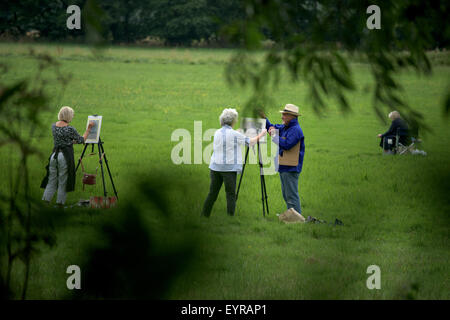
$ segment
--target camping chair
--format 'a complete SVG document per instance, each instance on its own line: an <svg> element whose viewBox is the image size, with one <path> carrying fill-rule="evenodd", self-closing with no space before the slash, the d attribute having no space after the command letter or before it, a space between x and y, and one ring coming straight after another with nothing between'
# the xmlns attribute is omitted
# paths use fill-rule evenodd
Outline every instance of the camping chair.
<svg viewBox="0 0 450 320"><path fill-rule="evenodd" d="M416 144L417 144L421 143L421 139L416 138L418 135L418 130L416 130L415 135L415 137L411 135L409 135L409 137L408 142L404 144L399 141L400 139L399 129L398 128L396 135L395 143L395 147L393 149L394 153L397 154L403 154L414 153L412 152L416 150Z"/></svg>

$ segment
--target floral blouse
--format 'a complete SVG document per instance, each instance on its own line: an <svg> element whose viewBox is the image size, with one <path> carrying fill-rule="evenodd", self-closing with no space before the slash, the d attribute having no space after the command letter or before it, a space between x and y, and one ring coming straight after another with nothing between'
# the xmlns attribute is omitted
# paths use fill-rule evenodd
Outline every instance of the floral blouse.
<svg viewBox="0 0 450 320"><path fill-rule="evenodd" d="M79 144L84 143L84 137L79 135L77 131L74 127L70 126L58 127L54 124L52 124L52 132L54 140L54 147L63 147L72 145L73 143L77 143Z"/></svg>

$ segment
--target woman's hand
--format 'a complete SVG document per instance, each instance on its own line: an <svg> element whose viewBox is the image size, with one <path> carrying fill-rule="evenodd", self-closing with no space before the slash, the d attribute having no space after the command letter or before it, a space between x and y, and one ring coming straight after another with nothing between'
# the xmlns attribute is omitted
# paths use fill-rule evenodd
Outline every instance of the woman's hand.
<svg viewBox="0 0 450 320"><path fill-rule="evenodd" d="M265 134L266 136L267 130L265 129L266 128L262 129L261 133L259 134L260 138L264 136Z"/></svg>
<svg viewBox="0 0 450 320"><path fill-rule="evenodd" d="M83 135L84 141L86 140L90 132L90 131L95 124L95 122L94 121L90 121L88 125L88 127Z"/></svg>
<svg viewBox="0 0 450 320"><path fill-rule="evenodd" d="M263 137L267 132L267 130L266 129L262 129L260 133L256 136L252 138L250 138L250 142L249 145L252 146L260 140L262 136Z"/></svg>

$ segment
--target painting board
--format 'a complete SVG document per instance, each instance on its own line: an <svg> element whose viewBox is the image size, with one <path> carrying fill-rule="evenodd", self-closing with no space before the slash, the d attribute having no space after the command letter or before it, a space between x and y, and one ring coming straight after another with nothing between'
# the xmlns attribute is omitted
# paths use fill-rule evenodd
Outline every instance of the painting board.
<svg viewBox="0 0 450 320"><path fill-rule="evenodd" d="M261 118L242 118L240 131L245 135L250 138L252 138L258 135L266 126L266 120ZM266 142L266 135L264 135L260 140L261 144Z"/></svg>
<svg viewBox="0 0 450 320"><path fill-rule="evenodd" d="M98 143L100 135L102 120L102 116L88 116L87 125L86 129L87 129L90 122L90 121L94 121L94 125L91 129L87 138L84 143Z"/></svg>

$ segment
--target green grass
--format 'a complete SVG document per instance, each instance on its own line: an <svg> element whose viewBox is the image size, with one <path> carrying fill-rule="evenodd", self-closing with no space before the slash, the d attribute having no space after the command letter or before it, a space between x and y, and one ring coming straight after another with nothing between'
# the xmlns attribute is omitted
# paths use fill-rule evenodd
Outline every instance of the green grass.
<svg viewBox="0 0 450 320"><path fill-rule="evenodd" d="M222 189L209 220L198 216L208 191L209 171L207 164L175 166L170 159L171 150L177 143L171 141L171 133L178 128L186 128L193 135L194 121L203 121L203 130L219 127L218 117L223 108L230 106L240 110L250 95L248 90L227 87L224 76L225 63L233 52L229 50L113 48L106 50L101 60L95 59L88 48L74 46L36 45L36 50L49 52L61 62L63 71L73 74L72 81L61 99L56 98L56 88L50 88L52 113L45 116L49 128L61 105L73 106L76 113L72 124L83 133L88 115L96 113L103 116L102 137L121 201L134 198L135 176L157 172L177 172L177 178L193 187L184 194L171 194L176 226L187 235L200 235L204 241L200 257L172 286L168 298L175 299L402 299L410 297L421 299L450 299L448 180L450 176L450 127L442 115L442 97L448 88L450 67L437 65L431 77L419 77L410 72L397 75L404 88L403 95L414 108L424 113L433 132L424 134L422 148L428 152L428 157L414 156L382 157L376 135L388 129L376 117L371 107L371 97L365 88L372 83L367 66L359 63L352 66L359 90L349 97L353 112L343 115L332 100L321 118L316 115L308 101L305 84L292 84L283 79L274 97L278 105L271 106L266 113L272 122L280 122L278 110L286 103L299 104L302 115L300 123L305 135L306 153L300 180L300 195L304 214L331 221L338 217L345 226L335 228L325 225L284 225L274 215L285 210L278 175L266 176L270 215L262 218L257 165L251 165L246 171L235 217L227 217L225 195ZM69 296L65 284L67 266L83 259L83 244L98 242L94 226L109 219L110 211L84 212L71 217L69 226L59 232L57 247L45 250L33 260L28 299L60 299ZM27 55L27 45L0 43L0 60L11 68L9 80L20 79L33 71L34 63ZM367 267L373 263L381 268L381 290L366 289ZM39 183L44 174L45 159L30 163L35 197L41 197ZM68 203L102 192L100 184L83 193L78 175L77 191L68 195ZM41 151L48 155L53 145L49 129L40 140ZM23 270L18 263L13 281L19 293ZM7 191L7 170L2 170L0 188ZM149 229L163 236L166 230L160 230L148 219ZM6 169L11 159L4 148L2 166ZM95 159L86 159L90 172L96 167ZM80 154L83 146L75 146L75 154ZM166 181L159 181L163 189Z"/></svg>

